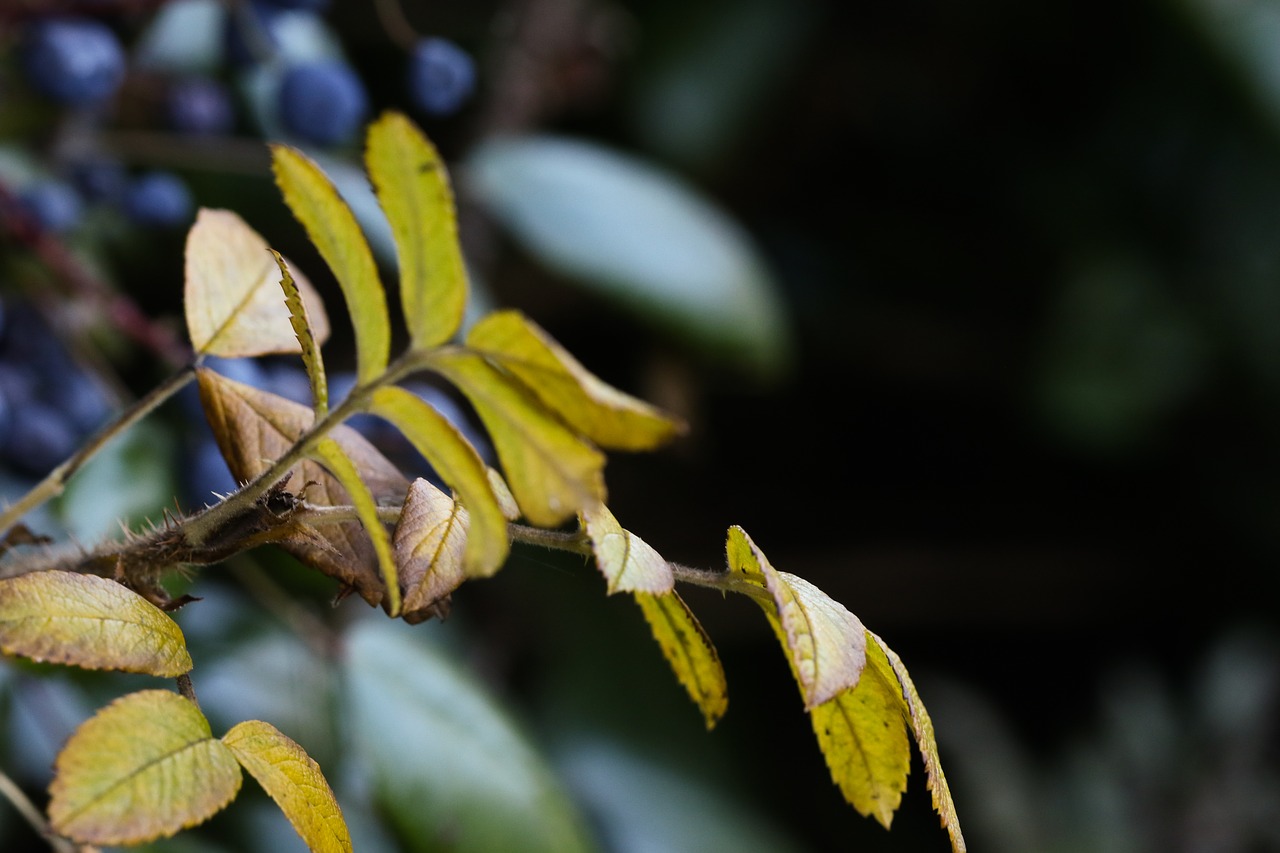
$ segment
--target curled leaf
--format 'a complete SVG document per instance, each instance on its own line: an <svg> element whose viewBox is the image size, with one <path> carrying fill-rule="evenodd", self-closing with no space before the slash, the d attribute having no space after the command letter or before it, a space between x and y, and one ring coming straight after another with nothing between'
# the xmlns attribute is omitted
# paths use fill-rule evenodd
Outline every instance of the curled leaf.
<svg viewBox="0 0 1280 853"><path fill-rule="evenodd" d="M662 594L635 592L635 598L676 677L702 712L708 729L712 729L726 711L728 702L727 687L724 671L716 650L710 639L687 605L675 591Z"/></svg>
<svg viewBox="0 0 1280 853"><path fill-rule="evenodd" d="M598 568L607 579L609 594L619 591L648 593L659 595L670 592L674 587L674 575L669 563L650 546L638 537L621 527L617 520L602 502L583 509L581 517L592 546Z"/></svg>
<svg viewBox="0 0 1280 853"><path fill-rule="evenodd" d="M230 211L202 208L188 234L185 251L184 311L190 339L196 353L226 357L256 356L272 353L298 353L299 345L289 326L290 312L279 292L279 273L265 240L236 214ZM306 305L314 338L321 343L328 338L329 326L323 303L317 291L304 277L294 275L300 301Z"/></svg>
<svg viewBox="0 0 1280 853"><path fill-rule="evenodd" d="M296 279L291 273L285 260L276 250L271 250L280 272L280 286L284 293L286 305L289 311L289 319L300 347L302 359L311 387L314 406L318 416L323 416L328 407L327 382L320 350L320 343L315 334L314 327Z"/></svg>
<svg viewBox="0 0 1280 853"><path fill-rule="evenodd" d="M130 845L169 836L202 822L226 806L238 793L242 779L240 768L227 746L212 737L208 721L192 702L168 690L149 690L126 695L99 711L75 731L57 757L48 810L52 829L83 844Z"/></svg>
<svg viewBox="0 0 1280 853"><path fill-rule="evenodd" d="M239 764L248 771L277 804L311 851L318 853L350 853L353 845L339 803L318 765L297 743L266 722L254 720L240 723L228 731L221 739Z"/></svg>
<svg viewBox="0 0 1280 853"><path fill-rule="evenodd" d="M468 578L463 559L471 520L467 511L446 494L424 479L417 479L411 484L394 533L395 554L404 591L404 609L406 613L424 613L444 602L453 591Z"/></svg>
<svg viewBox="0 0 1280 853"><path fill-rule="evenodd" d="M0 580L0 651L40 661L74 665L89 669L120 670L173 678L193 668L181 629L172 619L150 602L118 583L97 576L61 571L46 571Z"/></svg>

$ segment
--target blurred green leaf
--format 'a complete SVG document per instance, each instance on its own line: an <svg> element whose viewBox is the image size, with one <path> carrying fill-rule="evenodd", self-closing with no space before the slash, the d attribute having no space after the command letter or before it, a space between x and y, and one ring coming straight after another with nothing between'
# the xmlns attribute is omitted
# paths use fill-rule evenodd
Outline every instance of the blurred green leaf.
<svg viewBox="0 0 1280 853"><path fill-rule="evenodd" d="M587 141L546 135L491 139L473 150L463 177L476 198L536 256L551 268L684 336L709 354L770 377L786 369L790 354L790 329L770 272L745 230L687 183L656 165Z"/></svg>
<svg viewBox="0 0 1280 853"><path fill-rule="evenodd" d="M527 853L571 853L593 849L581 819L552 770L506 713L470 678L411 632L423 630L389 622L365 621L349 633L344 663L346 714L355 742L355 753L368 767L374 797L408 850L465 853L517 850Z"/></svg>

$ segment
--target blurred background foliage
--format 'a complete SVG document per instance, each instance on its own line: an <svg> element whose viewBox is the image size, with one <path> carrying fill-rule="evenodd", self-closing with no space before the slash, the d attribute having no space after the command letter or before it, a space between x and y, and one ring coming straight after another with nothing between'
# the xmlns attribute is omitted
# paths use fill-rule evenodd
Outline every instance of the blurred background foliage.
<svg viewBox="0 0 1280 853"><path fill-rule="evenodd" d="M282 57L341 57L359 72L373 109L409 110L451 163L478 306L522 309L604 379L688 417L692 434L660 454L612 458L607 473L614 515L669 559L702 567L722 563L725 527L742 524L777 566L822 586L901 653L932 712L963 829L975 851L1280 851L1280 651L1273 568L1280 546L1280 2L1262 0L1103 3L525 0L464 3L371 4L339 1L291 14L275 49ZM432 744L467 736L427 703L430 686L458 678L498 715L486 744L531 743L531 778L603 850L944 850L918 764L891 833L856 815L832 787L773 636L750 603L688 594L727 665L730 713L707 735L627 602L604 599L602 581L576 561L521 551L497 579L462 588L447 623L386 627L352 600L329 611L330 586L275 552L204 572L192 591L205 599L177 614L196 651L196 687L216 727L258 715L296 737L331 773L362 850L451 850L467 828L431 826L395 790L448 799L448 768L488 746L435 754ZM198 205L235 208L339 305L336 289L275 193L262 141L290 138L277 113L278 64L229 68L219 36L228 6L197 0L4 0L0 170L7 194L90 153L181 175ZM100 210L50 249L7 219L2 298L33 300L116 401L138 395L165 374L166 335L180 328L182 228L142 227ZM87 117L28 96L12 60L23 26L52 10L107 19L130 51L130 76L108 111ZM103 504L134 520L158 511L195 467L190 422L176 413L102 461L35 522L53 536L110 532ZM38 795L61 737L125 682L5 663L0 669L3 764ZM476 92L456 113L433 116L413 107L404 85L404 27L455 41L476 59ZM196 140L164 128L155 103L168 77L213 73L235 93L236 121L229 134ZM288 825L245 800L201 829L156 850L294 850ZM359 171L358 144L316 146L292 139L316 156L349 196L388 272L395 260ZM372 660L432 659L409 668L437 678L326 663L340 631L365 631L353 645ZM4 849L35 845L8 809L0 808ZM333 370L349 367L349 334L339 322L326 354ZM403 680L409 698L369 704ZM30 473L9 472L9 493Z"/></svg>

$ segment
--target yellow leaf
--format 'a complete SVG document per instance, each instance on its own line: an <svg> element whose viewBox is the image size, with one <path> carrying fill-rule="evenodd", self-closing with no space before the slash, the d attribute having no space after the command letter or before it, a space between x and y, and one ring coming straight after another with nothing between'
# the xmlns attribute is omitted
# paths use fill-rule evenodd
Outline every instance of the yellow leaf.
<svg viewBox="0 0 1280 853"><path fill-rule="evenodd" d="M74 665L90 669L122 670L171 678L191 670L192 664L181 629L171 618L140 596L116 582L95 576L61 571L36 572L0 581L0 651L40 661Z"/></svg>
<svg viewBox="0 0 1280 853"><path fill-rule="evenodd" d="M708 729L712 729L726 711L728 702L726 678L718 654L701 625L678 594L673 591L659 595L637 592L635 597L660 647L679 681L702 712Z"/></svg>
<svg viewBox="0 0 1280 853"><path fill-rule="evenodd" d="M730 568L769 591L775 606L772 612L766 611L782 642L805 701L806 709L811 710L856 684L865 664L866 630L858 618L818 588L802 578L775 569L742 528L735 526L729 529L726 548Z"/></svg>
<svg viewBox="0 0 1280 853"><path fill-rule="evenodd" d="M295 279L291 274L284 258L276 250L271 250L280 272L280 286L284 292L286 305L289 311L289 320L301 349L302 360L310 382L314 407L318 417L323 417L328 407L327 381L319 346L320 342L316 339L307 308Z"/></svg>
<svg viewBox="0 0 1280 853"><path fill-rule="evenodd" d="M907 738L905 720L907 711L898 682L883 652L872 644L867 646L867 664L856 686L844 691L813 709L810 720L834 781L846 799L863 816L874 816L885 828L889 827L906 788L910 761L910 744Z"/></svg>
<svg viewBox="0 0 1280 853"><path fill-rule="evenodd" d="M405 592L404 607L406 613L425 612L445 599L468 578L464 563L464 551L468 537L469 517L466 510L426 480L417 478L410 486L394 535L394 546Z"/></svg>
<svg viewBox="0 0 1280 853"><path fill-rule="evenodd" d="M387 593L384 604L390 617L398 617L401 606L401 597L396 564L386 527L379 517L376 500L355 464L334 439L326 438L317 443L313 455L339 482L349 495L365 530L374 548Z"/></svg>
<svg viewBox="0 0 1280 853"><path fill-rule="evenodd" d="M352 843L339 803L318 765L297 743L266 722L256 720L239 723L227 732L221 739L242 767L249 772L281 809L311 851L318 853L346 853L352 850Z"/></svg>
<svg viewBox="0 0 1280 853"><path fill-rule="evenodd" d="M200 369L197 374L202 403L217 443L234 476L241 482L253 479L268 468L311 426L315 414L310 408L262 390L224 378L212 370ZM309 535L300 535L281 542L281 546L305 563L355 589L369 604L381 604L386 594L376 550L361 524L354 521L327 525ZM408 480L359 433L341 424L329 433L352 460L379 505L399 505L408 489ZM305 461L294 468L287 487L296 495L305 488L308 502L322 506L346 506L354 503L340 482L315 462Z"/></svg>
<svg viewBox="0 0 1280 853"><path fill-rule="evenodd" d="M660 446L686 430L684 423L646 403L617 390L586 370L575 358L528 318L515 311L497 311L482 317L467 335L467 345L516 378L534 395L579 433L600 447L621 450L648 450Z"/></svg>
<svg viewBox="0 0 1280 853"><path fill-rule="evenodd" d="M875 633L867 632L872 646L883 653L898 681L918 748L921 753L934 808L940 815L941 824L948 832L954 853L963 853L967 848L959 825L958 818L947 781L941 766L932 722L906 669L900 658Z"/></svg>
<svg viewBox="0 0 1280 853"><path fill-rule="evenodd" d="M477 452L455 427L432 406L409 391L393 386L376 388L371 396L369 411L387 420L396 426L432 466L447 485L456 490L469 515L469 532L466 542L464 574L468 577L487 577L496 573L505 560L509 549L506 520L495 496L487 468Z"/></svg>
<svg viewBox="0 0 1280 853"><path fill-rule="evenodd" d="M201 208L187 238L185 253L184 310L190 339L196 354L237 357L299 352L299 345L289 326L289 310L279 293L279 274L265 240L232 211ZM321 297L306 279L296 275L297 288L311 318L313 335L321 343L328 338L329 326Z"/></svg>
<svg viewBox="0 0 1280 853"><path fill-rule="evenodd" d="M445 166L431 142L403 114L387 112L369 126L364 159L380 204L386 215L394 237L400 273L400 292L405 319L414 348L425 349L449 340L461 324L467 298L467 276L458 239L454 200Z"/></svg>
<svg viewBox="0 0 1280 853"><path fill-rule="evenodd" d="M673 572L668 562L643 540L621 527L616 519L602 502L583 509L581 516L599 569L605 577L609 594L619 591L651 593L657 595L671 592L675 584Z"/></svg>
<svg viewBox="0 0 1280 853"><path fill-rule="evenodd" d="M584 442L482 358L473 354L444 350L432 354L429 365L459 387L471 403L484 424L493 443L509 486L525 518L535 526L554 527L571 518L585 507L605 500L603 473L605 458L597 449Z"/></svg>
<svg viewBox="0 0 1280 853"><path fill-rule="evenodd" d="M227 746L212 737L207 720L192 702L168 690L149 690L122 696L90 718L73 733L56 760L48 810L52 829L83 844L131 845L169 836L201 823L226 806L238 793L242 778L240 768Z"/></svg>
<svg viewBox="0 0 1280 853"><path fill-rule="evenodd" d="M504 518L509 521L516 521L520 516L520 509L506 482L498 471L492 468L487 468L487 475L490 486L497 500Z"/></svg>
<svg viewBox="0 0 1280 853"><path fill-rule="evenodd" d="M354 215L331 182L316 164L297 149L281 144L272 144L271 149L275 178L288 206L299 221L335 276L342 290L354 328L357 354L357 377L360 384L371 381L382 373L387 365L390 348L390 326L384 292L371 251Z"/></svg>

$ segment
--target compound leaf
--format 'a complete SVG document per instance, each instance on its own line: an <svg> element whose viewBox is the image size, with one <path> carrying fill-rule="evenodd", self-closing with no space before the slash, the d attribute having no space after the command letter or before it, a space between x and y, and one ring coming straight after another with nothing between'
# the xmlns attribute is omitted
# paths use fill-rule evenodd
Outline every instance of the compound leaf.
<svg viewBox="0 0 1280 853"><path fill-rule="evenodd" d="M396 558L404 591L404 610L407 621L413 621L411 614L425 614L442 605L451 593L467 579L464 558L470 519L465 509L425 479L417 479L410 486L393 538Z"/></svg>
<svg viewBox="0 0 1280 853"><path fill-rule="evenodd" d="M353 845L339 803L316 762L294 741L266 722L254 720L239 723L227 732L221 739L243 769L248 771L278 805L310 849L319 853L349 853Z"/></svg>
<svg viewBox="0 0 1280 853"><path fill-rule="evenodd" d="M173 678L193 668L182 631L172 619L150 602L118 583L98 576L62 571L36 572L0 581L0 651L40 661L74 665L89 669L120 670Z"/></svg>
<svg viewBox="0 0 1280 853"><path fill-rule="evenodd" d="M191 345L197 354L236 357L299 352L298 342L288 329L289 310L279 296L277 267L272 261L267 242L242 219L232 211L201 208L188 234L185 249L184 311ZM330 330L322 300L312 285L302 276L295 277L300 300L307 304L313 335L320 343L327 339Z"/></svg>
<svg viewBox="0 0 1280 853"><path fill-rule="evenodd" d="M357 376L361 384L373 380L386 369L390 348L390 325L384 292L370 248L351 210L322 170L298 149L282 144L270 145L276 181L288 206L299 221L335 276L342 290L354 328L357 357Z"/></svg>
<svg viewBox="0 0 1280 853"><path fill-rule="evenodd" d="M664 444L686 429L684 423L644 402L610 386L585 369L575 358L528 318L515 311L495 311L480 319L467 334L468 347L485 355L490 361L517 378L536 397L582 435L600 447L622 450L649 450Z"/></svg>
<svg viewBox="0 0 1280 853"><path fill-rule="evenodd" d="M488 468L474 448L451 422L428 403L409 391L395 386L384 386L375 390L371 396L369 411L387 420L397 427L431 465L447 485L456 490L466 508L468 521L463 571L466 577L485 577L493 575L505 561L509 548L504 512L496 496Z"/></svg>
<svg viewBox="0 0 1280 853"><path fill-rule="evenodd" d="M635 597L660 647L679 681L702 712L708 729L712 729L726 711L728 701L727 686L724 671L716 650L710 639L687 605L675 591L662 594L635 592Z"/></svg>
<svg viewBox="0 0 1280 853"><path fill-rule="evenodd" d="M147 690L120 697L85 722L71 735L56 761L48 811L53 830L84 844L130 845L165 837L203 822L234 799L243 781L240 768L228 747L212 737L208 721L192 702L168 690Z"/></svg>
<svg viewBox="0 0 1280 853"><path fill-rule="evenodd" d="M284 293L286 305L289 311L289 320L301 349L301 357L310 383L315 410L319 418L327 412L328 404L327 382L319 342L316 337L305 302L301 296L299 287L284 258L276 250L271 250L280 272L280 286Z"/></svg>
<svg viewBox="0 0 1280 853"><path fill-rule="evenodd" d="M605 490L603 478L604 455L582 440L485 360L476 354L454 351L441 351L432 355L429 364L461 389L476 410L490 435L510 488L525 518L536 526L553 527L569 519L585 507L604 500Z"/></svg>
<svg viewBox="0 0 1280 853"><path fill-rule="evenodd" d="M606 578L610 594L620 591L661 595L674 589L674 575L668 562L643 540L621 527L617 520L602 502L583 508L581 515L599 569Z"/></svg>
<svg viewBox="0 0 1280 853"><path fill-rule="evenodd" d="M400 274L400 292L405 320L414 348L425 349L440 344L452 337L461 324L467 299L467 277L459 243L453 196L445 166L434 146L408 118L396 112L386 112L368 127L365 160L379 203L386 215L394 237Z"/></svg>

